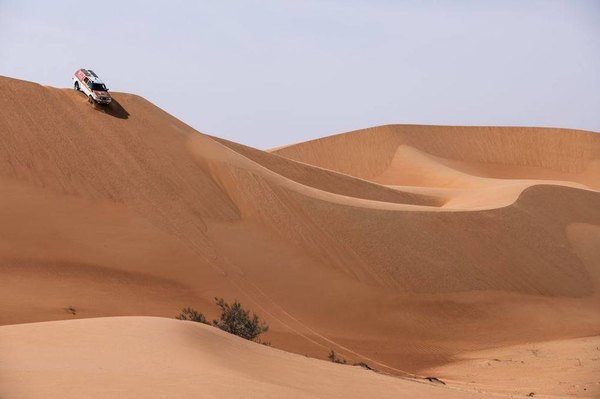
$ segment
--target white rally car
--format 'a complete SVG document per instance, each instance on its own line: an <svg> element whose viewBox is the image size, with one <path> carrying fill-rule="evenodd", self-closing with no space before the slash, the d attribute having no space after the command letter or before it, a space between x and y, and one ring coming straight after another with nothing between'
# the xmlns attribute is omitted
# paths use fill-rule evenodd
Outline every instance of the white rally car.
<svg viewBox="0 0 600 399"><path fill-rule="evenodd" d="M74 90L81 91L88 97L88 101L93 104L95 103L100 104L109 104L112 100L112 99L105 85L100 79L92 70L84 69L78 69L73 76Z"/></svg>

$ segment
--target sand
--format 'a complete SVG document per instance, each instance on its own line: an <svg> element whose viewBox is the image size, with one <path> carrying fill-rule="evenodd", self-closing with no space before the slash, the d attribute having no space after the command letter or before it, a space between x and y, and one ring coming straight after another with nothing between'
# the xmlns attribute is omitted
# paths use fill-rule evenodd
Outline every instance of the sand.
<svg viewBox="0 0 600 399"><path fill-rule="evenodd" d="M0 355L4 361L0 364L3 379L10 381L21 381L21 384L6 384L2 395L12 398L98 398L115 397L176 398L202 397L249 398L425 398L437 397L452 398L486 398L492 395L481 395L426 382L418 383L380 374L357 366L345 366L293 354L250 342L202 324L161 318L139 317L111 317L106 318L26 324L3 327L0 331Z"/></svg>
<svg viewBox="0 0 600 399"><path fill-rule="evenodd" d="M269 369L269 357L284 351L324 359L332 348L351 362L365 362L381 372L368 384L374 395L357 390L363 396L384 397L382 392L430 396L421 378L434 374L447 381L437 397L490 393L594 397L599 394L600 380L590 344L600 337L600 137L597 133L562 129L389 125L338 135L265 152L199 133L140 97L114 92L115 103L108 111L91 107L80 93L0 77L0 247L2 350L10 354L1 366L9 377L0 379L0 394L53 395L76 393L88 382L100 396L106 381L77 366L82 358L103 369L108 380L120 374L119 350L102 352L100 340L64 351L52 343L73 327L72 340L84 339L89 328L105 332L97 336L117 348L130 348L135 362L163 357L161 348L178 329L199 328L209 344L200 339L195 350L208 354L220 332L169 319L186 305L215 317L214 296L240 300L268 321L273 349L249 343L243 356L265 365L262 372L220 367L214 356L201 361L178 355L173 373L159 379L162 363L139 373L178 397L193 392L185 370L215 369L210 385L243 371L247 382L222 393L222 397L237 397L245 386L259 396L293 396L286 388L298 384L293 366L314 380L311 361L324 379L333 370L343 369L330 388L349 398L353 390L341 389L354 378L355 369L292 355ZM551 372L539 371L539 359L521 355L517 369L506 364L488 369L472 363L477 357L516 356L534 345L546 348L544 364L554 365ZM30 361L40 350L68 365L73 383L69 390L54 383L44 364ZM190 347L175 339L164 353L186 353ZM35 376L49 390L28 391L25 381ZM145 396L143 383L126 389L131 397ZM333 391L320 387L307 397L332 397ZM245 351L226 339L218 351ZM589 360L572 373L570 357ZM146 355L142 345L154 343L157 352ZM158 316L163 318L119 318L115 316ZM137 325L134 336L124 331ZM21 348L19 357L9 348Z"/></svg>

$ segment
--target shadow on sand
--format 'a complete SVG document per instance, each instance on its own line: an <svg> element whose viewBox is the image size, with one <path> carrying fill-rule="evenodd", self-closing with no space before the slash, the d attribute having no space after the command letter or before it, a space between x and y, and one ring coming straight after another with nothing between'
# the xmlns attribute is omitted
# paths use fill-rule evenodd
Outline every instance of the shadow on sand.
<svg viewBox="0 0 600 399"><path fill-rule="evenodd" d="M94 104L94 109L96 110L120 119L128 119L130 114L122 107L118 101L113 98L110 104L106 105Z"/></svg>

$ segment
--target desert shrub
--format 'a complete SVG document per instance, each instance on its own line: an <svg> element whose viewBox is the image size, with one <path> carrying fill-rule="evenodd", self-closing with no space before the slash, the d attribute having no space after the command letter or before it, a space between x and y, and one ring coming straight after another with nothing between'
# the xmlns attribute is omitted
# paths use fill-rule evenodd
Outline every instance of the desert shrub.
<svg viewBox="0 0 600 399"><path fill-rule="evenodd" d="M190 307L189 307L182 309L182 311L176 317L177 319L182 320L186 320L203 323L205 324L209 324L207 320L203 314Z"/></svg>
<svg viewBox="0 0 600 399"><path fill-rule="evenodd" d="M353 366L358 366L367 369L367 370L376 371L376 370L371 367L366 363L361 361L361 362L354 363Z"/></svg>
<svg viewBox="0 0 600 399"><path fill-rule="evenodd" d="M224 331L234 334L248 340L259 342L258 337L261 334L268 331L268 326L255 314L251 315L249 310L244 309L237 300L231 304L227 303L224 299L215 297L215 301L217 305L221 310L221 314L219 320L214 320L213 325Z"/></svg>
<svg viewBox="0 0 600 399"><path fill-rule="evenodd" d="M338 357L334 350L331 350L328 356L328 359L333 362L336 363L341 364L345 364L347 363L345 359Z"/></svg>

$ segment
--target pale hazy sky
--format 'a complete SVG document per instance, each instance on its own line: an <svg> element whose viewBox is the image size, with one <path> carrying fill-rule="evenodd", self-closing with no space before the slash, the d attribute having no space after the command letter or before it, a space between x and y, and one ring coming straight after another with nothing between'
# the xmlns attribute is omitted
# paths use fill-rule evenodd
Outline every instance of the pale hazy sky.
<svg viewBox="0 0 600 399"><path fill-rule="evenodd" d="M94 69L112 90L137 93L201 131L260 148L291 143L349 130L389 123L556 126L600 131L600 0L490 1L298 0L133 1L117 0L85 1L50 1L0 0L0 74L59 87L70 87L72 74L79 66Z"/></svg>

